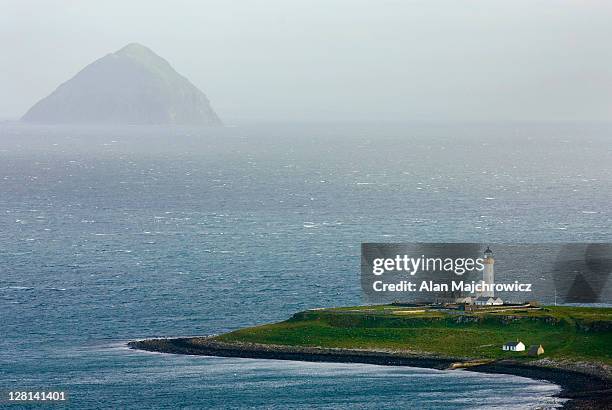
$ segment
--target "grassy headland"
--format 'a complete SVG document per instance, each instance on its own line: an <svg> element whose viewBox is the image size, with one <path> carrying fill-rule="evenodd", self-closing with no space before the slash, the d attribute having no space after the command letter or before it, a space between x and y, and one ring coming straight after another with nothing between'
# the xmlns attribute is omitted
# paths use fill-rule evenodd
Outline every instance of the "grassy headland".
<svg viewBox="0 0 612 410"><path fill-rule="evenodd" d="M545 350L543 357L561 360L599 362L608 365L612 364L612 308L560 307L544 307L540 309L510 309L467 312L420 307L406 307L391 305L310 310L296 314L286 321L243 329L214 337L216 341L311 347L424 352L448 357L482 359L506 359L534 360L524 352L504 352L501 347L505 342L519 340L528 347L533 344L542 344Z"/></svg>
<svg viewBox="0 0 612 410"><path fill-rule="evenodd" d="M197 355L325 362L363 363L448 369L464 368L485 373L502 373L552 381L562 387L561 397L571 399L563 404L565 409L612 409L612 308L562 307L525 308L507 306L469 311L431 306L379 305L309 310L297 313L286 321L247 328L216 336L140 340L128 343L131 348L158 352ZM529 357L526 352L510 352L501 350L503 343L519 339L528 347L533 344L543 345L545 352L541 357Z"/></svg>

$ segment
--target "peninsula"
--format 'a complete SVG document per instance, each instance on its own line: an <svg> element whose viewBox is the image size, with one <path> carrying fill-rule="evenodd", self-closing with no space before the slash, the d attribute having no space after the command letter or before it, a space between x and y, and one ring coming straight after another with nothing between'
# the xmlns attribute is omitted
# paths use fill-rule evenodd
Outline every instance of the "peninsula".
<svg viewBox="0 0 612 410"><path fill-rule="evenodd" d="M386 365L401 365L441 369L460 369L489 373L504 373L551 381L563 387L559 397L570 399L564 404L565 408L610 408L612 401L612 308L522 306L493 306L469 311L445 305L413 305L394 304L385 305L316 309L296 313L286 321L237 330L226 334L204 337L153 339L129 342L128 347L151 351L182 354L327 362L353 362ZM526 346L537 346L536 350L515 351L504 349L509 345L516 345L519 341Z"/></svg>

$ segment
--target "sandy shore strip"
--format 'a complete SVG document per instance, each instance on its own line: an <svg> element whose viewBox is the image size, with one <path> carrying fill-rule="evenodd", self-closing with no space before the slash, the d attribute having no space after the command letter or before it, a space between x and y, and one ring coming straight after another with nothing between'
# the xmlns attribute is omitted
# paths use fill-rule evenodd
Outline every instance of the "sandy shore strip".
<svg viewBox="0 0 612 410"><path fill-rule="evenodd" d="M187 337L183 338L151 339L128 342L128 348L164 353L212 356L320 362L357 363L397 366L423 367L441 370L461 368L465 370L486 373L508 374L536 379L549 381L561 386L562 390L557 397L570 399L564 403L563 409L612 409L612 379L609 369L595 365L562 363L545 360L528 363L509 360L496 361L484 360L473 361L468 358L452 358L420 353L308 347L219 342L210 337Z"/></svg>

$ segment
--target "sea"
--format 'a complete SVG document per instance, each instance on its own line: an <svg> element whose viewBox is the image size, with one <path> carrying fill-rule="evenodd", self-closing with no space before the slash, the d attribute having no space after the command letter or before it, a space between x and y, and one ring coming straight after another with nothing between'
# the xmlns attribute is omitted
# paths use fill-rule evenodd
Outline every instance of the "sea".
<svg viewBox="0 0 612 410"><path fill-rule="evenodd" d="M550 382L513 376L386 366L184 356L128 350L126 342L143 338L218 334L243 327L284 320L295 312L311 308L356 305L363 302L359 275L361 242L468 242L487 243L612 242L612 125L603 123L256 123L229 125L222 128L49 126L3 122L0 129L0 407L22 408L7 400L9 391L64 391L68 399L52 407L99 409L189 408L334 409L393 409L556 408L564 401L553 396L561 389Z"/></svg>

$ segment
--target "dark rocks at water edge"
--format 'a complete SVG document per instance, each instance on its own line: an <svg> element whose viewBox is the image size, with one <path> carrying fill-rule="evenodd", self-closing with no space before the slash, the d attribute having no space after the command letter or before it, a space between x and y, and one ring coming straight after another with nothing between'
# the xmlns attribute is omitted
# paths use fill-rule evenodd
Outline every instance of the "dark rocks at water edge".
<svg viewBox="0 0 612 410"><path fill-rule="evenodd" d="M598 366L572 363L563 363L543 360L537 363L527 363L511 360L488 360L480 361L467 358L452 358L413 352L382 351L294 346L267 345L251 343L217 341L212 337L191 337L189 338L151 339L128 342L129 348L163 353L284 360L319 362L359 363L383 365L424 367L442 370L462 368L466 371L473 371L485 373L508 374L536 379L547 380L561 386L562 390L559 397L570 399L563 404L563 409L612 409L612 379L607 371L601 371Z"/></svg>
<svg viewBox="0 0 612 410"><path fill-rule="evenodd" d="M293 346L269 345L250 343L230 342L220 342L207 337L196 337L192 338L152 339L128 342L130 348L157 352L194 355L203 355L225 357L235 357L318 362L355 363L420 367L437 369L441 370L449 368L457 359L446 358L422 354L375 351L348 349Z"/></svg>
<svg viewBox="0 0 612 410"><path fill-rule="evenodd" d="M138 124L221 125L221 121L212 108L206 95L183 76L176 72L168 62L146 47L136 43L132 43L114 53L109 54L91 63L69 80L61 85L52 93L38 102L21 119L27 122L53 124Z"/></svg>

